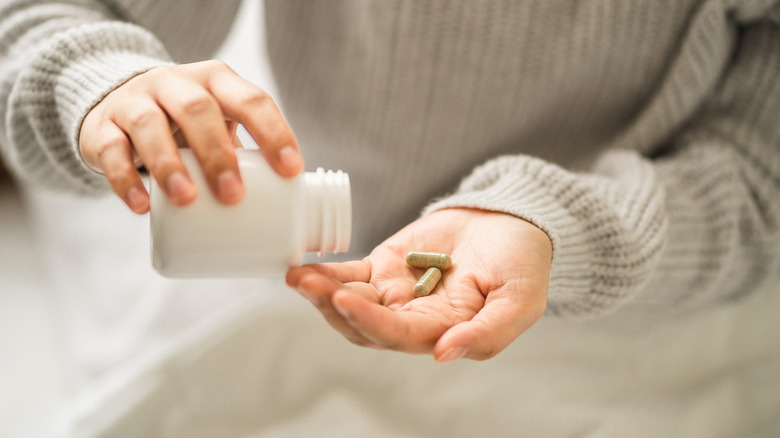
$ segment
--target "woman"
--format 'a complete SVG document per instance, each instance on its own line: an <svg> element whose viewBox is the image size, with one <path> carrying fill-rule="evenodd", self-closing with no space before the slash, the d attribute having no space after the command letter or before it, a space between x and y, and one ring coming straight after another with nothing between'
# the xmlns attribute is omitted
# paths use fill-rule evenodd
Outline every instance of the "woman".
<svg viewBox="0 0 780 438"><path fill-rule="evenodd" d="M506 348L545 313L570 319L601 318L621 330L637 315L691 312L681 319L697 320L698 309L764 289L778 279L778 137L780 46L779 5L769 2L641 4L596 0L571 2L266 2L269 51L286 119L265 93L216 62L185 63L206 58L222 37L238 5L74 2L51 4L12 2L3 8L3 150L22 178L85 192L113 190L137 214L148 211L148 200L137 166L144 165L174 203L186 205L197 196L176 154L177 145L194 148L217 199L229 205L240 201L243 189L232 150L238 122L246 127L273 168L283 176L295 176L307 162L349 171L355 190L354 258L370 254L360 261L292 268L286 282L310 300L341 335L360 345L433 355L439 361L491 358ZM454 264L432 296L412 300L411 287L419 273L404 265L402 257L409 249L451 253ZM760 420L746 413L728 424L749 429ZM609 332L587 338L596 352L608 344ZM733 363L728 351L717 350L717 364ZM696 330L680 322L681 333L666 336L685 338ZM685 422L659 413L674 428ZM680 376L672 366L659 374Z"/></svg>

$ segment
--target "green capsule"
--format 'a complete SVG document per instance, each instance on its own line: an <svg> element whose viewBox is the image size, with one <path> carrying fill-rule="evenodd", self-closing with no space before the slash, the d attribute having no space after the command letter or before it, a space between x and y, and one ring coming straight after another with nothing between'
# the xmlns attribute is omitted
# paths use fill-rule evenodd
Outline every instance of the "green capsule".
<svg viewBox="0 0 780 438"><path fill-rule="evenodd" d="M416 297L428 296L434 289L441 278L442 275L440 269L431 266L413 287L414 295Z"/></svg>
<svg viewBox="0 0 780 438"><path fill-rule="evenodd" d="M420 268L424 268L435 267L442 271L449 269L451 267L452 263L451 257L447 254L442 253L420 252L413 251L408 253L406 256L406 261L409 266Z"/></svg>

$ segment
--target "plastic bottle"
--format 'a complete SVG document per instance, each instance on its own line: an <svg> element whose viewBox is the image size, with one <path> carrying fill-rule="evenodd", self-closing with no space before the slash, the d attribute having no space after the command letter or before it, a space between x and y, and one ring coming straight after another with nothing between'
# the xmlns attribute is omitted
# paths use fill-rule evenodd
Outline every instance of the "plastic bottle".
<svg viewBox="0 0 780 438"><path fill-rule="evenodd" d="M347 173L326 171L320 168L315 172L305 172L297 177L289 179L278 176L257 150L237 150L238 162L245 188L245 196L239 204L225 207L213 197L192 151L181 148L180 154L198 191L198 198L190 205L181 208L170 204L154 180L151 189L151 248L153 265L160 274L170 277L283 277L289 267L298 265L305 252L345 252L349 248L351 232L351 199L349 178Z"/></svg>

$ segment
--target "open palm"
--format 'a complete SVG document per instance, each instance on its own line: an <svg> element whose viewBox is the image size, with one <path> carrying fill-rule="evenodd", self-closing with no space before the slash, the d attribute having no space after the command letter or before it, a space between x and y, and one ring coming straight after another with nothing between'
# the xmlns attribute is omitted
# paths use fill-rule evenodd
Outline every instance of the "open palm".
<svg viewBox="0 0 780 438"><path fill-rule="evenodd" d="M484 359L494 356L537 321L545 309L551 258L551 244L546 234L530 223L506 214L469 209L445 209L427 215L407 226L378 246L364 260L341 263L315 264L292 268L287 275L287 283L307 298L319 309L330 324L350 341L360 345L417 353L432 353L437 360L444 362L464 357ZM408 251L423 251L449 253L454 265L443 273L442 280L429 296L414 298L412 287L426 270L407 266L405 256Z"/></svg>

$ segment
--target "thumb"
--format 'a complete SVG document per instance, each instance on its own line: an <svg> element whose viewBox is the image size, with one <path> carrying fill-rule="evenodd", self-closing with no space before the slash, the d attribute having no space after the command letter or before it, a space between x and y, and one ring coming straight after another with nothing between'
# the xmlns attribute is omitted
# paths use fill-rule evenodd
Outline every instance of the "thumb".
<svg viewBox="0 0 780 438"><path fill-rule="evenodd" d="M433 355L436 361L442 363L464 358L483 360L493 357L510 345L515 339L537 322L542 315L546 306L546 289L532 292L520 289L521 282L511 282L488 294L483 308L470 320L457 324L446 331L439 339L434 347Z"/></svg>

